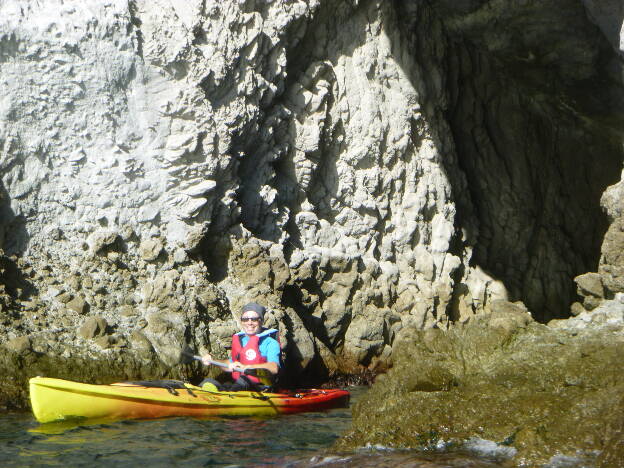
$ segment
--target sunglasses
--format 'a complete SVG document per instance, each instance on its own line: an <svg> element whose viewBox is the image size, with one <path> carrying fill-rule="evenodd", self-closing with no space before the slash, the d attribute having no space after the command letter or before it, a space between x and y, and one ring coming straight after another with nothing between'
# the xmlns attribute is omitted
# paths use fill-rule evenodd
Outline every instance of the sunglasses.
<svg viewBox="0 0 624 468"><path fill-rule="evenodd" d="M253 317L241 317L241 322L258 322L260 321L260 317L259 316L255 316Z"/></svg>

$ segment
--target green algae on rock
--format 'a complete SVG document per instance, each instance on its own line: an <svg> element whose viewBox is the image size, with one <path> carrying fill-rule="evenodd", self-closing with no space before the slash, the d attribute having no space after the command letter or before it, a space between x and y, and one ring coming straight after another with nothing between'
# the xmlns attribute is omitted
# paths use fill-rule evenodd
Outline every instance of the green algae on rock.
<svg viewBox="0 0 624 468"><path fill-rule="evenodd" d="M603 451L598 459L598 466L601 468L614 468L622 466L622 462L624 459L624 397L620 402L618 406L614 411L615 416L612 419L611 425L607 429L605 436L606 443Z"/></svg>
<svg viewBox="0 0 624 468"><path fill-rule="evenodd" d="M605 449L605 427L612 417L624 388L624 376L620 368L624 353L624 337L606 329L576 330L550 327L531 322L525 313L510 311L501 314L480 316L447 331L406 329L399 335L393 356L394 367L374 384L369 393L360 400L353 410L353 429L337 444L340 449L350 449L370 444L407 448L427 448L441 440L462 442L474 436L512 446L518 451L512 463L526 465L546 462L558 453L573 455L579 450L587 452Z"/></svg>

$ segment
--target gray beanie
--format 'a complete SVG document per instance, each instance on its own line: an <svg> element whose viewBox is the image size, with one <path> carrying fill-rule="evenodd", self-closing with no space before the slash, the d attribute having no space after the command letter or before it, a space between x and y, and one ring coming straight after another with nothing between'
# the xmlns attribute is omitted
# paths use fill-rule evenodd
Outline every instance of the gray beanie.
<svg viewBox="0 0 624 468"><path fill-rule="evenodd" d="M243 314L247 311L253 311L257 313L262 321L263 321L266 310L265 307L257 303L253 302L252 302L243 306L242 310L242 314Z"/></svg>

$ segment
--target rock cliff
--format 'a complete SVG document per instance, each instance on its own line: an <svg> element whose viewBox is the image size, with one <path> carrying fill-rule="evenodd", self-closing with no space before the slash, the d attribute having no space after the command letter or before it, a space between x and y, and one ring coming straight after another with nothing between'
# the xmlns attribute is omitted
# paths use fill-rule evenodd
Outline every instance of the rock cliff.
<svg viewBox="0 0 624 468"><path fill-rule="evenodd" d="M624 7L617 0L473 1L289 0L190 0L186 2L123 0L67 2L4 1L0 6L0 224L3 342L10 351L5 357L7 372L26 376L44 356L67 377L82 372L62 362L130 362L109 372L131 376L181 372L174 366L177 352L185 343L223 355L241 305L252 299L270 308L269 324L279 323L292 375L318 375L387 365L396 334L404 328L444 328L478 314L496 312L496 304L522 301L539 322L581 313L623 292L621 184L623 112ZM103 379L109 374L94 367L89 376Z"/></svg>

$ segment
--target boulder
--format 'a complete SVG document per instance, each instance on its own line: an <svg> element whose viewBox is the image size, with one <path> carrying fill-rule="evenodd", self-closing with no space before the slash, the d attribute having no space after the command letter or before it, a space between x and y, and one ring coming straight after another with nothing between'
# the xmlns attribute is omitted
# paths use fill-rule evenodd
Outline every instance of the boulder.
<svg viewBox="0 0 624 468"><path fill-rule="evenodd" d="M139 253L142 259L148 262L156 260L159 256L163 249L163 244L159 239L153 238L142 241L139 247Z"/></svg>
<svg viewBox="0 0 624 468"><path fill-rule="evenodd" d="M84 298L78 295L66 303L66 307L71 310L79 314L85 314L89 309L89 305Z"/></svg>
<svg viewBox="0 0 624 468"><path fill-rule="evenodd" d="M143 355L150 355L155 351L151 343L143 333L137 330L133 330L131 334L129 339L129 343L132 348L136 350Z"/></svg>
<svg viewBox="0 0 624 468"><path fill-rule="evenodd" d="M107 331L108 325L107 321L102 317L93 316L86 319L81 326L78 331L79 336L85 339L91 339L105 335Z"/></svg>
<svg viewBox="0 0 624 468"><path fill-rule="evenodd" d="M613 338L613 332L606 329L571 330L548 327L532 322L511 332L500 327L485 315L448 331L403 329L393 352L393 368L354 405L352 428L338 444L338 448L352 448L378 444L388 447L417 448L435 447L443 441L468 442L472 437L501 442L515 450L510 466L541 466L557 455L574 456L578 451L595 452L605 449L604 426L612 421L616 428L612 440L613 460L620 454L621 433L617 429L621 412L614 412L624 390L624 375L619 368L624 355L624 340Z"/></svg>
<svg viewBox="0 0 624 468"><path fill-rule="evenodd" d="M601 275L597 273L590 272L576 277L574 279L578 287L578 294L582 296L592 295L597 298L604 298L604 288L602 282Z"/></svg>

